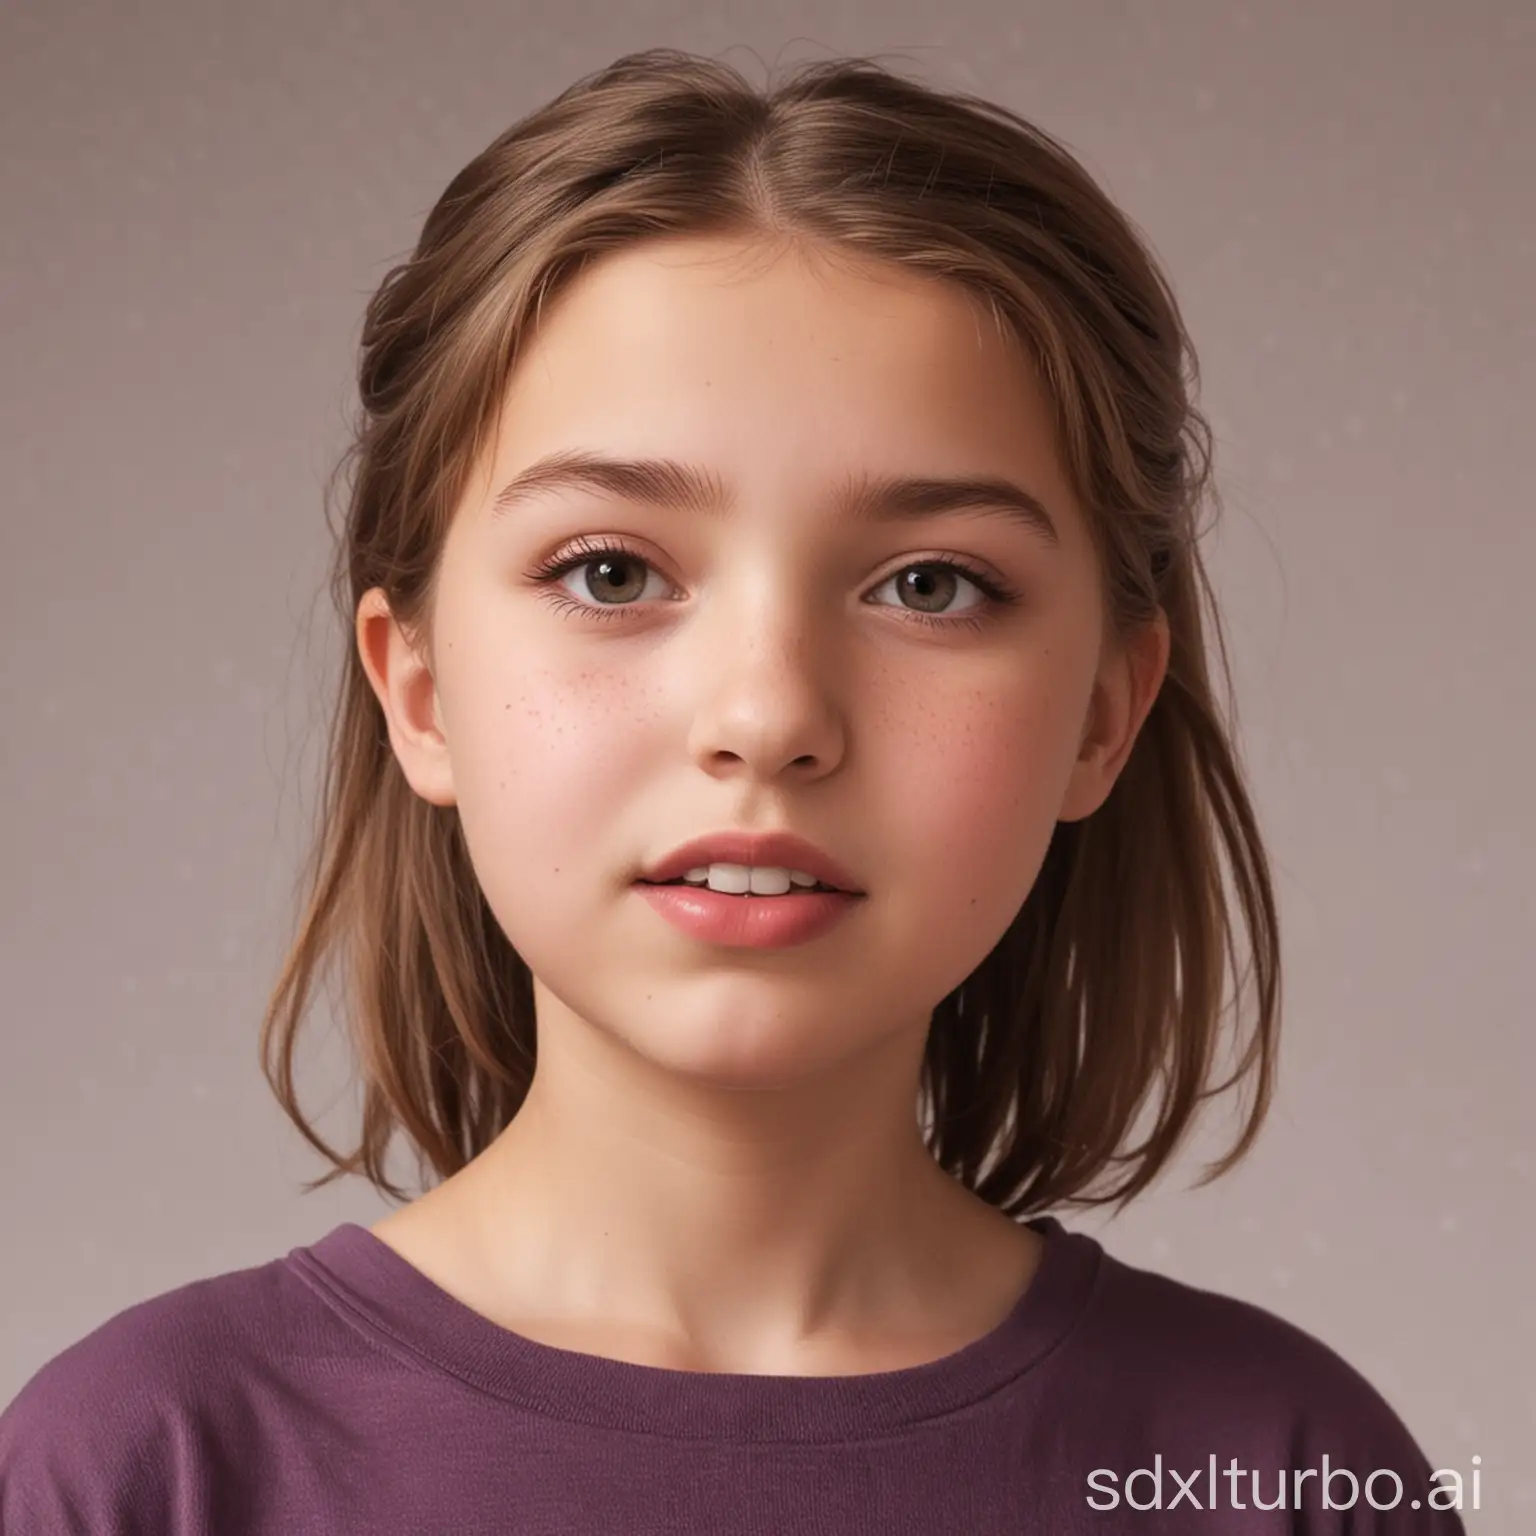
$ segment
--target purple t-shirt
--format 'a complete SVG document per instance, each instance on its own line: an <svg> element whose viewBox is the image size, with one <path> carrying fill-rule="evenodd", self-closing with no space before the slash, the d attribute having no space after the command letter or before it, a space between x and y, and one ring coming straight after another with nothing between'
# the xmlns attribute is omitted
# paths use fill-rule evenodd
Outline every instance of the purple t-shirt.
<svg viewBox="0 0 1536 1536"><path fill-rule="evenodd" d="M767 1536L1002 1536L1017 1533L1462 1533L1460 1517L1428 1507L1449 1497L1395 1413L1360 1375L1314 1337L1262 1310L1116 1261L1093 1239L1045 1216L1029 1223L1047 1239L1036 1275L1005 1321L974 1343L929 1364L855 1377L784 1377L685 1372L619 1361L537 1343L497 1325L438 1287L364 1227L349 1223L275 1261L187 1284L121 1312L41 1367L0 1417L0 1530L7 1536L291 1536L404 1533L462 1536L686 1533Z"/></svg>

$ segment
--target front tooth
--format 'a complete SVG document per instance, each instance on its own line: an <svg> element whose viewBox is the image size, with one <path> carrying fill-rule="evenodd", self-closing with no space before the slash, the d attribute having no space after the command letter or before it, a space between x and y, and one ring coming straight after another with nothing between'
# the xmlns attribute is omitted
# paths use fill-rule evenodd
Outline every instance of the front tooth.
<svg viewBox="0 0 1536 1536"><path fill-rule="evenodd" d="M718 892L739 895L747 894L751 887L752 870L746 865L716 862L709 865L707 871L707 883L709 888Z"/></svg>
<svg viewBox="0 0 1536 1536"><path fill-rule="evenodd" d="M758 896L780 896L789 892L792 884L789 872L782 868L774 867L750 868L749 873L751 894Z"/></svg>
<svg viewBox="0 0 1536 1536"><path fill-rule="evenodd" d="M817 878L801 871L774 867L756 867L722 862L693 868L686 872L684 879L690 883L704 885L723 894L784 895L793 887L808 888L817 884Z"/></svg>

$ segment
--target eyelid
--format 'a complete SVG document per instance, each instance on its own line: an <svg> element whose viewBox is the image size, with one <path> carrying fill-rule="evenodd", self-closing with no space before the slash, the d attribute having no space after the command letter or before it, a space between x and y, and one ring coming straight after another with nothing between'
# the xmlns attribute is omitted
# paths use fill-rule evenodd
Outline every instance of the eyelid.
<svg viewBox="0 0 1536 1536"><path fill-rule="evenodd" d="M637 546L630 536L619 534L581 534L558 545L549 555L538 560L525 574L529 579L549 578L607 554L622 553L644 562L665 576L661 561ZM1011 596L1019 595L1011 582L989 563L959 551L934 549L917 555L904 555L878 580L882 583L898 572L911 566L945 563L953 564L969 577L990 583L1001 592Z"/></svg>
<svg viewBox="0 0 1536 1536"><path fill-rule="evenodd" d="M582 534L559 545L548 555L539 559L524 574L528 579L536 581L552 580L581 565L611 554L624 554L649 566L665 576L658 560L638 547L625 535L592 535Z"/></svg>
<svg viewBox="0 0 1536 1536"><path fill-rule="evenodd" d="M1022 592L1010 582L971 556L955 552L904 557L870 589L874 592L905 570L924 567L942 567L956 572L974 585L981 599L971 608L952 613L930 614L898 604L872 604L904 615L907 622L939 631L982 630L1020 607ZM558 548L525 574L539 589L539 598L552 602L559 613L604 622L627 619L645 607L640 602L610 605L592 603L555 588L564 576L608 554L630 557L673 585L654 559L634 548L626 535L581 535Z"/></svg>

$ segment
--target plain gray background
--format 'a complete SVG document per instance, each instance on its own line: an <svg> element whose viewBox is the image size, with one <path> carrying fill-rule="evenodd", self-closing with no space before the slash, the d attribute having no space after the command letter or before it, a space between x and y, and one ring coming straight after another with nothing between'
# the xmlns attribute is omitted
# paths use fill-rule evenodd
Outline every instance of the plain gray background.
<svg viewBox="0 0 1536 1536"><path fill-rule="evenodd" d="M1114 1223L1075 1217L1121 1257L1261 1304L1315 1332L1365 1372L1407 1421L1434 1465L1482 1471L1482 1534L1536 1526L1536 1243L1533 1221L1533 657L1532 345L1536 264L1536 9L1525 3L1122 4L1027 0L762 5L755 0L220 4L13 3L0 10L0 667L4 720L0 766L0 1151L7 1173L0 1266L0 1402L53 1354L129 1304L203 1275L260 1262L385 1207L357 1180L305 1198L297 1184L321 1170L269 1099L255 1060L258 1020L279 965L338 647L321 588L328 549L320 486L340 448L363 306L454 171L519 116L619 53L664 44L725 57L760 82L766 66L850 51L1005 103L1066 140L1140 226L1171 274L1199 349L1227 512L1208 548L1234 648L1242 740L1280 883L1287 999L1280 1095L1258 1150L1222 1183L1191 1193L1199 1144L1159 1189ZM307 1102L336 1135L351 1125L346 1063L334 1043L310 1053Z"/></svg>

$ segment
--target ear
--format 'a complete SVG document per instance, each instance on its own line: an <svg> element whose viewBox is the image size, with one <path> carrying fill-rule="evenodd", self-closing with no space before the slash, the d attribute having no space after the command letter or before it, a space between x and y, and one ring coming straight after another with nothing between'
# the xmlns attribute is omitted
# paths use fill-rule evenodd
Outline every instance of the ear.
<svg viewBox="0 0 1536 1536"><path fill-rule="evenodd" d="M1166 675L1170 650L1170 633L1166 616L1160 608L1155 617L1136 632L1126 644L1109 644L1093 692L1078 755L1058 820L1074 821L1086 818L1104 803L1120 774Z"/></svg>
<svg viewBox="0 0 1536 1536"><path fill-rule="evenodd" d="M443 732L435 681L425 660L410 647L390 611L382 589L374 587L360 599L356 622L356 636L360 659L383 712L392 749L411 788L429 803L443 807L456 804L448 746Z"/></svg>

